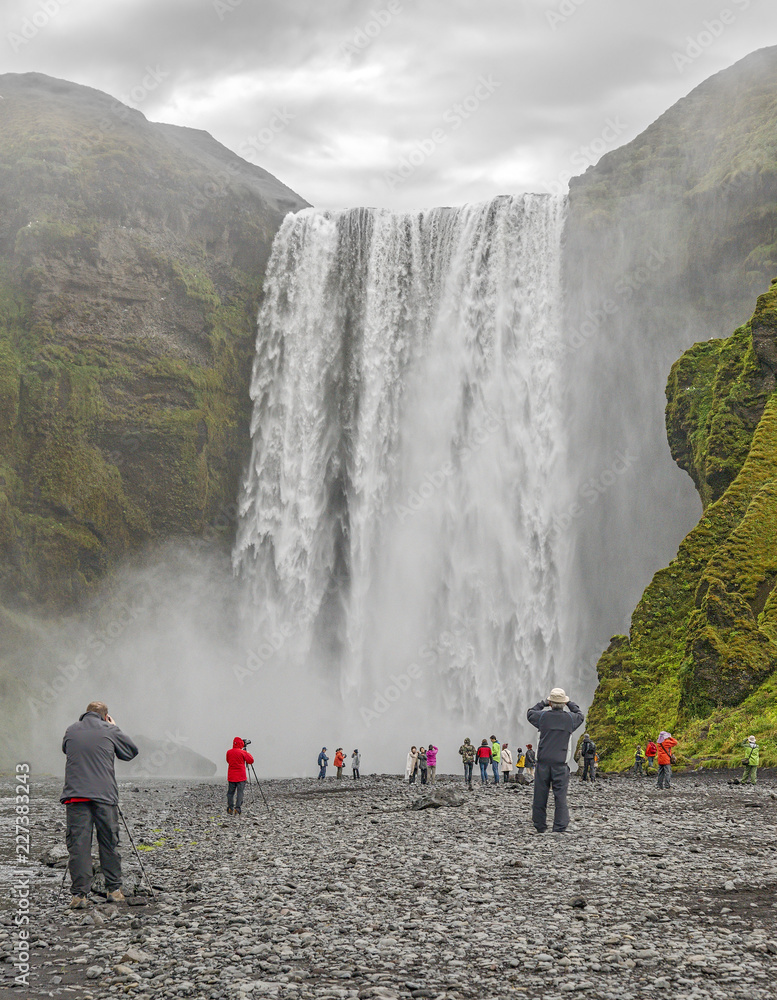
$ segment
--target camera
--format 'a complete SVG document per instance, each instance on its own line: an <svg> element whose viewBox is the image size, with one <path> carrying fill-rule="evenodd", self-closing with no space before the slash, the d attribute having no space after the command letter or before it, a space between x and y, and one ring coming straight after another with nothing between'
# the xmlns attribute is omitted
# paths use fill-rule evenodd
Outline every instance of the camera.
<svg viewBox="0 0 777 1000"><path fill-rule="evenodd" d="M243 742L244 746L247 746L251 744L253 742L249 739L245 739L244 737Z"/></svg>

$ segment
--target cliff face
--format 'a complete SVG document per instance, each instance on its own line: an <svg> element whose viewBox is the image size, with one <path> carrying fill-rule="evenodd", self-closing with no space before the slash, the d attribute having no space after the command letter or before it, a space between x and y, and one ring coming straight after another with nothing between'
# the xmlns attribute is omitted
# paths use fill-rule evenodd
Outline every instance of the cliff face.
<svg viewBox="0 0 777 1000"><path fill-rule="evenodd" d="M667 388L666 427L673 457L694 479L705 508L698 526L682 541L675 561L654 576L632 616L629 636L615 636L598 663L599 686L587 722L613 765L630 763L634 744L667 727L681 737L680 759L718 765L735 762L736 746L752 732L763 742L762 762L777 763L777 749L772 742L777 732L777 424L777 278L759 299L753 317L730 337L696 344L673 365Z"/></svg>
<svg viewBox="0 0 777 1000"><path fill-rule="evenodd" d="M659 284L669 301L652 300L652 308L662 312L680 297L699 331L707 327L727 332L748 316L753 298L767 285L777 270L777 46L756 52L704 82L676 104L633 141L603 156L598 164L570 182L571 218L568 243L570 266L574 266L576 280L596 298L605 273L617 296L638 297L642 288ZM596 253L581 253L593 245Z"/></svg>
<svg viewBox="0 0 777 1000"><path fill-rule="evenodd" d="M650 578L676 553L678 545L698 521L701 506L720 498L740 471L771 387L767 354L774 349L761 318L722 349L719 357L701 341L725 337L748 321L755 300L777 271L777 47L754 53L696 88L629 144L604 156L599 163L571 182L564 262L571 390L569 408L571 481L597 482L619 453L631 457L630 469L589 507L579 521L569 576L580 614L573 655L583 665L595 663L610 634L622 631ZM666 447L664 386L672 364L688 350L671 377L694 387L674 400L677 411L668 425L672 454ZM706 433L697 430L710 402L702 390L731 375L732 383ZM761 372L756 379L736 353L746 335L756 339L748 354Z"/></svg>
<svg viewBox="0 0 777 1000"><path fill-rule="evenodd" d="M307 204L272 176L229 152L204 132L153 123L100 92L36 74L0 75L0 410L0 604L65 608L87 595L121 555L154 536L201 533L208 524L229 527L248 440L248 386L262 276L274 235L284 215Z"/></svg>

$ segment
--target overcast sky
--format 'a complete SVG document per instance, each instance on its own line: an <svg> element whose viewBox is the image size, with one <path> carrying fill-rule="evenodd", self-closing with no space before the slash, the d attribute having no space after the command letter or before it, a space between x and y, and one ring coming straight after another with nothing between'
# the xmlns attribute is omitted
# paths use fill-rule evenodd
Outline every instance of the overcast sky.
<svg viewBox="0 0 777 1000"><path fill-rule="evenodd" d="M487 199L501 193L555 190L607 150L630 140L700 82L758 48L777 43L777 4L772 0L339 0L2 0L4 71L38 71L98 88L141 110L149 119L205 129L230 148L270 171L309 201L324 208L364 204L409 209Z"/></svg>

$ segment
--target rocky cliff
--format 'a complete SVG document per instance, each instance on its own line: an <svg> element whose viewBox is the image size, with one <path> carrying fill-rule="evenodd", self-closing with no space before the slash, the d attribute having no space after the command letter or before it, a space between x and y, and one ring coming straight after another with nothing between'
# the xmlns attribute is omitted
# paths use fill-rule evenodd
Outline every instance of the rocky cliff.
<svg viewBox="0 0 777 1000"><path fill-rule="evenodd" d="M701 84L630 143L605 155L596 166L571 182L565 257L570 375L571 464L582 485L599 482L617 454L629 456L629 468L589 506L584 503L569 575L580 613L575 658L586 667L596 662L610 634L622 632L651 577L650 615L660 607L674 616L681 581L690 600L699 584L674 566L662 571L685 536L733 484L749 454L752 438L770 391L766 315L771 316L770 292L749 323L754 301L777 271L777 47L760 50ZM639 609L632 620L632 642L618 638L598 664L602 680L594 705L594 718L607 728L605 742L611 752L660 725L662 702L678 706L681 660L685 710L704 714L723 697L729 705L765 676L768 646L752 661L752 679L728 680L719 689L720 635L694 618L697 666L688 674L681 614L665 637L664 653L673 664L667 690L652 652L646 660L640 637L646 620ZM721 387L728 376L733 383L707 431L700 430L710 411L702 385ZM666 445L664 388L671 367L672 381L692 388L673 394L668 428L672 451ZM713 614L716 588L712 587L699 616ZM621 720L616 707L621 696L627 711ZM643 708L632 718L628 713L645 699ZM746 348L746 338L754 336L756 346ZM693 573L704 571L707 555Z"/></svg>
<svg viewBox="0 0 777 1000"><path fill-rule="evenodd" d="M702 520L681 544L676 558L653 578L632 616L629 635L615 635L598 664L599 684L588 721L611 765L630 764L634 744L665 728L680 737L679 760L716 766L737 762L737 746L752 732L762 744L762 763L777 763L777 456L777 278L759 299L751 319L730 337L696 344L673 365L667 388L666 424L673 457L692 477L704 505Z"/></svg>
<svg viewBox="0 0 777 1000"><path fill-rule="evenodd" d="M201 533L209 524L231 533L232 511L249 436L248 386L262 276L274 235L284 215L307 204L267 172L240 159L204 132L154 123L102 93L38 74L0 75L0 579L0 602L11 608L69 608L85 597L122 555L152 538Z"/></svg>

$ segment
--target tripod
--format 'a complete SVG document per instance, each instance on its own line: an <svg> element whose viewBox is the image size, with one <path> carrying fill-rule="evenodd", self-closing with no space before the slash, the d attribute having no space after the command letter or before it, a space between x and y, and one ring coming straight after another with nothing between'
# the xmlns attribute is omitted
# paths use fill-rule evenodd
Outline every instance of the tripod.
<svg viewBox="0 0 777 1000"><path fill-rule="evenodd" d="M253 764L246 763L246 770L249 790L251 795L250 801L254 802L253 785L255 785L258 790L269 814L273 813L265 796L260 782L256 774ZM253 774L253 782L252 784L251 777Z"/></svg>

